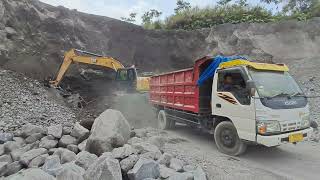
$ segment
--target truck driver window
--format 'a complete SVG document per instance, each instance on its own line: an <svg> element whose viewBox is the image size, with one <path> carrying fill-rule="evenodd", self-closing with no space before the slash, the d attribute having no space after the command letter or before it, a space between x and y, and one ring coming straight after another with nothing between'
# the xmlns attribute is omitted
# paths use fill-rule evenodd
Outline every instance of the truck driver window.
<svg viewBox="0 0 320 180"><path fill-rule="evenodd" d="M229 92L233 94L241 104L245 105L249 105L250 103L250 98L248 90L246 87L246 84L244 79L240 71L236 70L232 71L224 72L219 72L219 76L218 89L219 92Z"/></svg>
<svg viewBox="0 0 320 180"><path fill-rule="evenodd" d="M119 80L124 81L128 80L127 79L127 70L120 70L119 73L119 78L118 76Z"/></svg>

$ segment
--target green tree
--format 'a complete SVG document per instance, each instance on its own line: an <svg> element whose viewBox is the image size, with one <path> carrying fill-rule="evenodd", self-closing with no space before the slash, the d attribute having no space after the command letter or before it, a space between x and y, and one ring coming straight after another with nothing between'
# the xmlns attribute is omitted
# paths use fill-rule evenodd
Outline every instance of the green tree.
<svg viewBox="0 0 320 180"><path fill-rule="evenodd" d="M131 13L130 12L129 17L121 17L121 20L128 22L133 23L136 21L136 17L137 13Z"/></svg>
<svg viewBox="0 0 320 180"><path fill-rule="evenodd" d="M176 14L184 10L190 9L191 7L190 3L183 0L177 0L177 6L174 10Z"/></svg>
<svg viewBox="0 0 320 180"><path fill-rule="evenodd" d="M150 9L152 10L145 12L141 18L142 18L142 23L145 28L150 29L154 28L153 25L154 23L154 19L160 17L162 13L162 12L159 11L154 9Z"/></svg>
<svg viewBox="0 0 320 180"><path fill-rule="evenodd" d="M217 2L219 5L224 6L228 4L228 3L232 1L233 0L221 0Z"/></svg>

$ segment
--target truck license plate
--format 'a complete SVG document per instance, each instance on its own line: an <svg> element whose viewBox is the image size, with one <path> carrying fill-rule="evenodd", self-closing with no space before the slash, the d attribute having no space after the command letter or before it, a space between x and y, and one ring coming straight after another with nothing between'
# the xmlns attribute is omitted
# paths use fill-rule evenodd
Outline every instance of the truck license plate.
<svg viewBox="0 0 320 180"><path fill-rule="evenodd" d="M299 134L295 134L289 135L289 142L292 143L303 141L303 134L301 133L297 133Z"/></svg>

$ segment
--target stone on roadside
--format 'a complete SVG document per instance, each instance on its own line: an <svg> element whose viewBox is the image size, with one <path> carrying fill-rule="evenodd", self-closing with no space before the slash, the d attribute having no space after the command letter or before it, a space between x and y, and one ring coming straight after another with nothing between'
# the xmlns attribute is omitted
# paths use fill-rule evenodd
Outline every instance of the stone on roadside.
<svg viewBox="0 0 320 180"><path fill-rule="evenodd" d="M120 166L122 171L126 173L131 169L132 169L139 159L139 156L134 154L132 155L131 155L128 157L120 161Z"/></svg>
<svg viewBox="0 0 320 180"><path fill-rule="evenodd" d="M45 162L46 158L49 157L49 154L43 154L39 156L31 160L31 161L28 166L28 168L36 168L42 166Z"/></svg>
<svg viewBox="0 0 320 180"><path fill-rule="evenodd" d="M50 149L57 147L58 142L57 140L53 140L49 137L51 136L45 136L47 137L43 137L40 142L39 145L40 148L44 148L49 150Z"/></svg>
<svg viewBox="0 0 320 180"><path fill-rule="evenodd" d="M14 135L11 133L1 133L0 131L0 144L3 144L9 141L13 141L13 139Z"/></svg>
<svg viewBox="0 0 320 180"><path fill-rule="evenodd" d="M165 154L162 154L158 161L159 163L160 164L164 164L162 165L169 166L170 164L170 162L172 158L172 155L168 153L163 153Z"/></svg>
<svg viewBox="0 0 320 180"><path fill-rule="evenodd" d="M63 135L59 141L58 145L60 146L58 147L62 147L66 148L69 144L73 144L77 145L77 141L76 138L72 137L74 136L67 135Z"/></svg>
<svg viewBox="0 0 320 180"><path fill-rule="evenodd" d="M38 168L31 168L29 169L23 170L18 173L12 175L7 177L6 179L11 180L54 180L56 179L52 176L48 174L42 170Z"/></svg>
<svg viewBox="0 0 320 180"><path fill-rule="evenodd" d="M85 128L78 123L77 122L74 126L74 128L72 130L70 135L76 138L80 141L84 141L83 140L88 138L90 133L88 129Z"/></svg>
<svg viewBox="0 0 320 180"><path fill-rule="evenodd" d="M42 170L49 174L53 176L57 176L60 172L61 174L62 168L63 170L61 163L60 164L60 160L59 156L55 155L53 155L48 157L47 157L43 166L42 165Z"/></svg>
<svg viewBox="0 0 320 180"><path fill-rule="evenodd" d="M207 180L206 174L203 169L199 166L198 166L196 170L193 172L194 176L194 180Z"/></svg>
<svg viewBox="0 0 320 180"><path fill-rule="evenodd" d="M62 129L63 131L62 125L58 124L60 125L49 126L47 129L47 134L50 135L51 135L56 138L61 138L62 136Z"/></svg>
<svg viewBox="0 0 320 180"><path fill-rule="evenodd" d="M130 145L126 144L122 147L116 148L112 150L112 154L113 158L118 159L123 159L129 156L130 155L135 153L135 149L133 149Z"/></svg>
<svg viewBox="0 0 320 180"><path fill-rule="evenodd" d="M164 179L170 178L169 177L174 175L176 172L175 170L169 168L164 165L161 164L160 167L160 177Z"/></svg>
<svg viewBox="0 0 320 180"><path fill-rule="evenodd" d="M91 130L91 135L90 135L86 144L86 151L93 153L97 155L101 155L103 153L108 151L112 151L115 147L119 147L124 145L130 137L130 132L131 128L128 122L124 117L120 111L109 109L104 112L97 118L95 120Z"/></svg>
<svg viewBox="0 0 320 180"><path fill-rule="evenodd" d="M89 167L84 176L84 179L87 180L100 180L104 179L109 180L122 180L121 167L120 169L119 161L115 159L111 158L111 156L104 156L100 157Z"/></svg>
<svg viewBox="0 0 320 180"><path fill-rule="evenodd" d="M31 135L37 133L46 134L46 130L42 127L30 124L25 124L27 125L22 126L21 133L22 137L26 138Z"/></svg>
<svg viewBox="0 0 320 180"><path fill-rule="evenodd" d="M47 149L43 148L39 148L37 149L33 149L24 153L20 158L21 165L22 164L26 166L28 166L31 160L37 157L38 156L43 155L41 154L45 154L47 153Z"/></svg>
<svg viewBox="0 0 320 180"><path fill-rule="evenodd" d="M194 178L193 174L189 172L185 172L183 173L177 173L172 176L169 177L168 180L193 180Z"/></svg>
<svg viewBox="0 0 320 180"><path fill-rule="evenodd" d="M0 157L0 162L4 162L11 163L13 162L11 156L6 154L1 156Z"/></svg>
<svg viewBox="0 0 320 180"><path fill-rule="evenodd" d="M41 139L44 135L41 133L37 133L33 134L29 136L25 139L25 142L28 144L33 143Z"/></svg>
<svg viewBox="0 0 320 180"><path fill-rule="evenodd" d="M9 176L18 172L23 168L21 164L17 161L16 161L14 162L13 162L7 165L6 169L2 171L0 171L1 172L3 172L3 175L8 176ZM0 176L2 175L0 172Z"/></svg>
<svg viewBox="0 0 320 180"><path fill-rule="evenodd" d="M184 162L176 158L172 158L170 161L170 163L169 167L172 169L173 169L178 172L182 172L183 170Z"/></svg>
<svg viewBox="0 0 320 180"><path fill-rule="evenodd" d="M77 145L71 144L67 146L67 149L75 153L76 155L79 151L79 149Z"/></svg>
<svg viewBox="0 0 320 180"><path fill-rule="evenodd" d="M76 156L75 164L85 169L86 170L88 169L90 165L94 163L98 158L95 154L92 154L86 151L81 151L83 152L78 153Z"/></svg>
<svg viewBox="0 0 320 180"><path fill-rule="evenodd" d="M78 145L79 150L81 151L85 151L87 140L87 139L83 141L79 144Z"/></svg>
<svg viewBox="0 0 320 180"><path fill-rule="evenodd" d="M133 169L129 170L128 173L127 173L130 180L139 180L148 178L152 178L157 179L160 175L160 171L159 164L155 161L153 160L140 158L136 164L134 165Z"/></svg>

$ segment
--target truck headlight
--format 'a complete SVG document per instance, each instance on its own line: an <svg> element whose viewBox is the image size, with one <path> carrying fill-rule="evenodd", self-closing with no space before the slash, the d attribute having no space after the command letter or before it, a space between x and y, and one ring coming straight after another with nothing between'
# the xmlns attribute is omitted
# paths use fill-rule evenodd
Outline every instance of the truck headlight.
<svg viewBox="0 0 320 180"><path fill-rule="evenodd" d="M257 121L257 130L259 134L267 134L276 133L281 131L279 122L277 121L268 120L266 121Z"/></svg>
<svg viewBox="0 0 320 180"><path fill-rule="evenodd" d="M306 128L310 127L310 116L309 115L306 115L302 116L301 126L302 128Z"/></svg>

